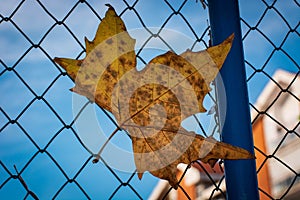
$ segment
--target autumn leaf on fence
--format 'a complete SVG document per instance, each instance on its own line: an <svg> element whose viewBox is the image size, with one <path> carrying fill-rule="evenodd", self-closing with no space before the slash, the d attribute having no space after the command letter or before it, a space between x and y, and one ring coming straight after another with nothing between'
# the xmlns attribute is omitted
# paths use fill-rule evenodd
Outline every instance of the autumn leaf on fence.
<svg viewBox="0 0 300 200"><path fill-rule="evenodd" d="M246 159L255 158L251 153L241 148L217 141L211 137L206 138L184 129L181 125L182 120L194 114L207 111L203 106L203 100L206 94L211 90L209 86L217 75L230 50L234 35L229 36L222 44L197 52L187 51L179 55L169 51L152 59L142 71L136 71L135 41L128 33L124 23L112 7L108 4L109 8L99 26L93 42L85 39L86 47L86 57L81 60L62 58L54 58L55 62L62 66L74 81L76 86L70 90L86 97L114 115L120 127L128 131L132 141L135 162L139 179L146 170L160 178L168 180L173 187L177 188L176 170L179 163L190 163L196 160L208 163L213 167L218 159Z"/></svg>

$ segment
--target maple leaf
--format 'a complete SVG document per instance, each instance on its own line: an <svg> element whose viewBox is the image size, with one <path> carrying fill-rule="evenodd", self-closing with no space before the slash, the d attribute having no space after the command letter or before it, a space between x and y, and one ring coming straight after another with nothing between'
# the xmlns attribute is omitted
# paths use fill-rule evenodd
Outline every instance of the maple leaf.
<svg viewBox="0 0 300 200"><path fill-rule="evenodd" d="M86 57L81 60L62 58L54 58L55 62L61 65L75 82L75 86L72 91L85 96L101 107L113 113L120 127L127 130L131 137L135 162L140 179L146 170L157 177L167 180L176 190L177 186L176 172L178 163L189 163L199 159L203 162L208 163L213 167L218 159L244 159L255 158L252 154L241 148L217 141L211 137L205 138L192 132L188 132L180 125L182 120L194 114L207 111L203 106L203 99L210 90L209 85L218 73L230 49L234 36L229 36L222 44L197 52L187 51L179 55L169 51L152 59L142 71L136 71L136 56L134 51L135 41L127 32L124 23L109 4L109 8L99 26L94 40L90 42L86 38Z"/></svg>

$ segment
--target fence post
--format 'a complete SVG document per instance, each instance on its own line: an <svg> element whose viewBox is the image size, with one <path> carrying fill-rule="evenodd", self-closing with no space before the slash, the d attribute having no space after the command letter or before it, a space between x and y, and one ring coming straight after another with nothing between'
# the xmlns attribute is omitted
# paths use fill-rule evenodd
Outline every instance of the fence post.
<svg viewBox="0 0 300 200"><path fill-rule="evenodd" d="M225 95L217 89L219 109L221 120L219 121L224 122L222 132L222 139L223 141L246 149L253 153L254 152L250 113L247 89L246 78L241 32L239 9L238 4L238 0L229 0L225 1L217 0L208 0L209 13L212 35L212 41L214 45L221 43L225 39L234 32L235 34L235 38L230 52L220 72L225 89ZM254 200L259 199L257 179L255 160L244 160L230 161L228 160L224 162L225 167L227 198L235 200L241 199L246 200Z"/></svg>

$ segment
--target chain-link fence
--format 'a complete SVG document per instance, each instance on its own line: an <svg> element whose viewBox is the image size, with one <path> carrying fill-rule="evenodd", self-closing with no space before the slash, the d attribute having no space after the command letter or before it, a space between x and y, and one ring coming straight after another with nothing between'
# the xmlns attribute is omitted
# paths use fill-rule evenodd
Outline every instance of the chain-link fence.
<svg viewBox="0 0 300 200"><path fill-rule="evenodd" d="M257 171L259 183L259 190L261 199L296 199L299 194L299 162L297 156L300 142L299 133L299 71L299 14L296 14L300 9L299 1L256 1L255 12L252 7L241 3L241 22L242 26L245 55L245 61L247 73L247 79L249 91L255 146L257 158ZM256 16L249 20L250 10ZM256 42L254 47L251 43Z"/></svg>
<svg viewBox="0 0 300 200"><path fill-rule="evenodd" d="M83 58L85 53L83 37L93 38L99 23L102 19L106 10L105 4L110 3L125 22L128 30L137 41L137 49L138 68L141 68L155 56L170 50L180 53L187 49L198 50L208 48L210 37L207 11L200 2L190 0L180 1L113 1L109 2L97 1L63 1L24 0L0 2L0 67L1 84L0 145L1 151L0 185L0 197L6 199L50 199L144 199L148 198L159 180L147 173L140 181L135 174L133 157L120 158L113 154L107 146L111 143L118 148L131 152L131 141L124 131L120 130L111 114L91 103L85 98L74 95L67 90L75 85L64 71L53 62L53 57ZM266 165L271 166L270 160L275 160L291 172L287 179L281 179L281 188L270 192L260 187L260 192L270 199L287 197L299 184L299 169L295 164L287 162L277 154L289 136L294 136L293 140L299 141L299 115L295 125L291 128L268 112L284 94L288 94L299 104L299 92L290 89L296 82L299 72L299 30L299 3L295 1L259 1L240 1L242 27L250 101L250 105L257 114L253 119L253 125L263 116L272 120L280 127L283 133L280 141L272 151L267 151L256 146L256 154L261 154L265 158L258 168L258 175ZM183 122L186 128L206 136L213 135L218 139L218 119L215 104L215 95L212 91L204 103L211 115L198 114ZM223 186L224 176L216 177L205 166L198 162L193 164L208 177L208 184L205 188L211 193L205 198L225 198L226 190ZM254 103L268 81L275 83L280 90L275 99L263 110ZM291 81L284 88L272 76L277 68L284 69L294 73ZM93 165L92 161L99 148L103 148L99 163ZM182 192L185 198L190 199L191 194L181 185L178 190ZM97 128L91 125L92 115L99 119ZM161 196L170 199L171 188ZM100 142L98 131L106 135ZM119 133L110 138L111 133L117 129ZM180 181L188 171L188 167L181 175Z"/></svg>

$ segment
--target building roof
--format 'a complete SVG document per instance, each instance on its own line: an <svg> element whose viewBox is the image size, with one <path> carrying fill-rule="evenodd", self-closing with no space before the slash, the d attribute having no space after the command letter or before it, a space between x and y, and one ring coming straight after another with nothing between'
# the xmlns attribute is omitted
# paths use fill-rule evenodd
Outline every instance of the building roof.
<svg viewBox="0 0 300 200"><path fill-rule="evenodd" d="M300 97L299 90L295 89L294 88L300 85L300 76L283 70L277 70L272 77L261 93L256 102L254 106L255 108L251 109L251 119L253 120L262 116L263 115L260 115L259 111L266 111L277 97L280 92L285 90L292 91L295 96Z"/></svg>
<svg viewBox="0 0 300 200"><path fill-rule="evenodd" d="M218 163L216 163L215 167L211 168L209 164L206 164L199 161L199 163L193 163L189 169L187 171L184 176L183 180L186 186L195 185L201 181L205 182L210 181L212 181L209 179L211 178L217 182L221 177L224 173ZM152 192L149 198L149 200L154 200L161 199L163 195L167 192L170 187L170 186L166 180L160 180ZM189 165L183 164L179 164L177 168L178 168L179 171L184 172L188 166ZM211 193L211 189L209 188L208 187L208 192L203 191L203 195L206 196L205 195L209 198ZM220 189L225 190L225 187L224 180L220 186ZM170 196L174 195L175 190L171 190L170 195ZM210 178L209 178L207 174L205 173L209 173Z"/></svg>

